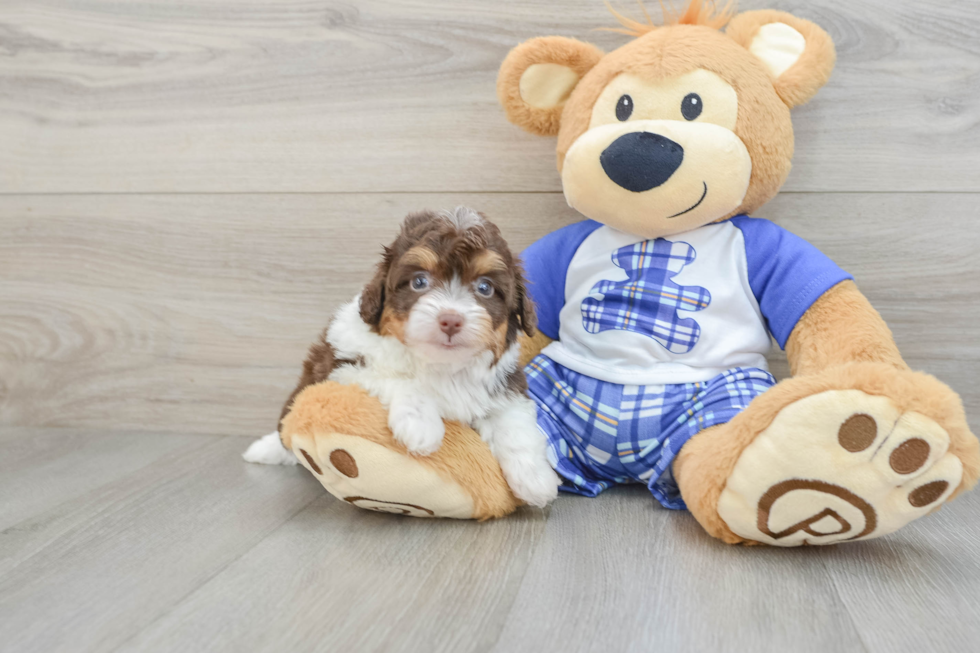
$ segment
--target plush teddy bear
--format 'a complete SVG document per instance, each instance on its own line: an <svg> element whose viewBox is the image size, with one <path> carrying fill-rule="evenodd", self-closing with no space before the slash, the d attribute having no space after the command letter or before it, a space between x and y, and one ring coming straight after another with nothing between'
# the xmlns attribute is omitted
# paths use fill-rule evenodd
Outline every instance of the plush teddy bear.
<svg viewBox="0 0 980 653"><path fill-rule="evenodd" d="M829 35L812 23L778 11L751 11L734 16L694 0L664 27L621 19L633 40L607 55L591 44L563 37L538 37L516 47L501 65L497 93L509 119L532 134L557 137L557 162L567 202L589 219L547 235L522 254L539 318L539 336L526 342L528 386L564 490L592 496L617 483L642 482L665 508L689 509L708 533L723 540L789 546L874 538L894 531L971 487L980 475L980 451L957 394L936 379L907 368L887 327L847 274L811 245L768 221L746 217L776 194L789 172L794 145L790 109L812 97L830 76L836 56ZM332 494L356 506L413 515L484 519L506 515L518 506L488 449L470 427L448 423L443 447L429 457L413 457L390 436L384 407L359 388L327 382L304 389L281 425L283 442ZM776 383L765 366L771 335L787 353L793 377Z"/></svg>

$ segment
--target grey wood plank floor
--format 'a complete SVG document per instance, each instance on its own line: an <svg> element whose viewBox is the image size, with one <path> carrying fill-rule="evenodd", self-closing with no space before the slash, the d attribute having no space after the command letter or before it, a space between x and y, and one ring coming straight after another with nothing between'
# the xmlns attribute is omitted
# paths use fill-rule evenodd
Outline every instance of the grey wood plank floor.
<svg viewBox="0 0 980 653"><path fill-rule="evenodd" d="M838 547L788 550L730 547L705 537L691 516L656 508L644 487L619 488L592 500L564 497L546 512L526 509L509 518L488 523L419 520L359 511L332 498L303 469L248 466L236 458L244 438L9 428L0 431L0 459L16 461L16 471L4 477L0 520L0 640L9 651L370 650L401 651L647 651L656 646L669 650L768 651L971 651L980 633L976 607L980 565L977 555L979 494L971 494L887 539ZM29 488L42 493L24 520L17 497Z"/></svg>
<svg viewBox="0 0 980 653"><path fill-rule="evenodd" d="M337 304L357 292L401 217L410 210L468 204L492 216L516 249L579 217L564 204L551 141L526 135L506 122L495 100L495 70L508 49L532 35L561 34L616 48L625 37L593 30L613 23L600 0L280 0L189 0L167 3L84 0L0 1L0 650L5 651L611 651L965 651L980 641L980 493L972 493L892 536L867 543L795 550L728 547L706 537L689 515L662 511L642 488L626 486L591 500L564 496L546 511L526 510L494 523L431 522L358 511L333 499L303 469L246 466L238 455L252 437L271 430L307 346ZM740 9L779 8L821 23L838 44L838 66L830 82L810 104L795 111L797 156L784 192L758 213L812 241L850 271L890 324L908 361L956 387L975 426L980 411L980 3L939 0L742 0ZM776 351L770 359L777 376L786 375L785 359Z"/></svg>

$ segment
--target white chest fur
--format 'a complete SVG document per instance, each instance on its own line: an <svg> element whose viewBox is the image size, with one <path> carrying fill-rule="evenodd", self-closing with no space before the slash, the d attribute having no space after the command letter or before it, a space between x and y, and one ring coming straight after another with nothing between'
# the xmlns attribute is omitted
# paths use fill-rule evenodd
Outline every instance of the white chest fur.
<svg viewBox="0 0 980 653"><path fill-rule="evenodd" d="M396 338L375 333L361 320L358 311L358 297L338 310L326 336L338 358L363 360L363 364L341 366L334 370L328 379L341 383L359 385L388 407L396 395L408 389L413 393L430 399L436 406L441 417L470 424L498 409L507 401L505 390L508 375L518 367L519 347L515 342L494 365L492 352L486 351L460 365L431 364L422 360Z"/></svg>

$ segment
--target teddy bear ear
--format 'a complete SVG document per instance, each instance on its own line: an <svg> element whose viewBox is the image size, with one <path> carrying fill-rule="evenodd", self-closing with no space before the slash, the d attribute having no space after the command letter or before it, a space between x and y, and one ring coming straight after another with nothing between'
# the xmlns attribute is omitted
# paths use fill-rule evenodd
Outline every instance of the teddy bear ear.
<svg viewBox="0 0 980 653"><path fill-rule="evenodd" d="M773 77L773 82L778 95L791 108L807 102L828 81L836 59L834 44L829 35L816 24L784 12L769 10L744 12L734 17L726 29L726 34L747 49L761 61Z"/></svg>
<svg viewBox="0 0 980 653"><path fill-rule="evenodd" d="M553 136L559 132L561 115L565 102L582 77L601 59L604 53L598 48L588 43L565 37L550 36L534 38L519 45L510 52L501 65L497 82L498 98L509 120L529 132L540 135Z"/></svg>

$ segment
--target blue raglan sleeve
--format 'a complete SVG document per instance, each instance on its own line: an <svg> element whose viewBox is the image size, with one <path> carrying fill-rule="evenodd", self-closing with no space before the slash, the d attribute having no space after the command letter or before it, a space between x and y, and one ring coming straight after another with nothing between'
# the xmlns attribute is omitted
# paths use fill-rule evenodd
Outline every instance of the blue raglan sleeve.
<svg viewBox="0 0 980 653"><path fill-rule="evenodd" d="M545 236L529 246L522 252L521 258L528 286L528 292L535 304L537 313L539 331L552 340L559 340L559 315L564 305L565 297L565 282L569 265L575 253L587 236L600 227L600 223L588 220L559 229Z"/></svg>
<svg viewBox="0 0 980 653"><path fill-rule="evenodd" d="M733 224L742 232L745 244L749 284L772 333L781 348L785 348L786 342L799 320L815 301L833 286L852 277L813 245L792 233L767 220L741 216L732 219Z"/></svg>

